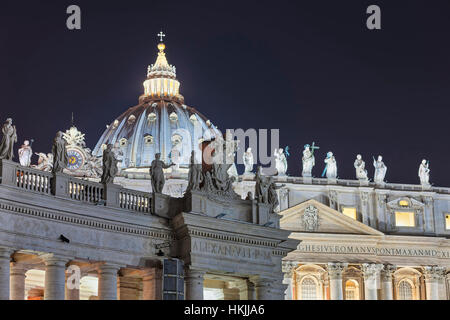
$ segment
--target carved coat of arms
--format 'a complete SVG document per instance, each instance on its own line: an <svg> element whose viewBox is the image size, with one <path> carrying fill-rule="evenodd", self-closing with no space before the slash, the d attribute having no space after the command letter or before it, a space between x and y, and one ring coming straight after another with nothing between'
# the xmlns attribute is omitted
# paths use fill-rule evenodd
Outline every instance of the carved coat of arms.
<svg viewBox="0 0 450 320"><path fill-rule="evenodd" d="M315 231L318 229L319 223L318 210L315 206L311 205L310 205L305 208L304 214L301 216L302 222L305 231Z"/></svg>

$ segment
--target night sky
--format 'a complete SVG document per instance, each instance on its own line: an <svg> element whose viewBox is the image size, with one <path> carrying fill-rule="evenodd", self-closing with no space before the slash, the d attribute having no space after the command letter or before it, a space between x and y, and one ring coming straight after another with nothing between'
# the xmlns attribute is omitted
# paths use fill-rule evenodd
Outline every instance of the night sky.
<svg viewBox="0 0 450 320"><path fill-rule="evenodd" d="M372 156L382 155L388 168L386 181L397 183L418 183L418 165L423 158L430 159L431 181L434 185L450 186L449 162L450 54L450 4L448 0L418 1L407 0L385 1L219 1L198 2L194 1L40 1L0 1L0 62L1 122L12 116L18 129L18 148L24 139L34 138L33 151L50 152L55 132L70 128L72 111L75 116L75 124L86 136L88 147L93 148L107 125L128 108L137 104L148 66L156 60L158 38L156 34L162 29L167 36L165 40L168 62L177 66L177 75L186 104L197 109L221 129L232 128L280 128L280 146L290 146L288 175L300 176L303 145L315 141L321 148L316 154L315 176L320 176L326 152L332 150L338 162L338 177L345 179L355 179L353 164L356 154L361 153L369 171L369 177L373 178ZM82 12L82 31L71 31L66 28L66 8L72 4L80 5ZM381 30L366 29L366 7L372 4L381 6Z"/></svg>

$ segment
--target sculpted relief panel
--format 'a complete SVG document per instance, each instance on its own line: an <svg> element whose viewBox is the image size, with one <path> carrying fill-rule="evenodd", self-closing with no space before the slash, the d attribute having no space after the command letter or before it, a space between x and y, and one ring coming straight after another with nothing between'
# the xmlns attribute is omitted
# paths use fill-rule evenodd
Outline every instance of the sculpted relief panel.
<svg viewBox="0 0 450 320"><path fill-rule="evenodd" d="M317 230L319 226L319 221L318 210L315 206L311 205L309 205L309 206L305 208L304 212L301 218L302 225L305 231L317 231Z"/></svg>

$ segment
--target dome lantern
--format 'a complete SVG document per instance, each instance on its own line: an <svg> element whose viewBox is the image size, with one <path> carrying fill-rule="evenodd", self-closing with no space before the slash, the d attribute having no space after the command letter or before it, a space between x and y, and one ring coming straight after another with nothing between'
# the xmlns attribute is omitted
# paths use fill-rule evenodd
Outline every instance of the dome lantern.
<svg viewBox="0 0 450 320"><path fill-rule="evenodd" d="M176 79L176 70L175 66L169 64L166 57L166 53L164 51L166 47L162 42L157 45L159 51L156 62L148 67L147 74L147 79L143 82L144 90L144 97L157 97L178 98L182 101L182 97L179 93L180 82ZM162 38L162 31L159 36Z"/></svg>

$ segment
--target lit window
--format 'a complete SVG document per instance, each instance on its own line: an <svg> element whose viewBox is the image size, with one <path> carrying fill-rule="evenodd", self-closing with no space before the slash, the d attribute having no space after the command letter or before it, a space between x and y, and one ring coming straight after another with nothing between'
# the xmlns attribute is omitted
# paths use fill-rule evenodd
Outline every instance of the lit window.
<svg viewBox="0 0 450 320"><path fill-rule="evenodd" d="M450 214L446 214L445 219L446 226L446 230L450 230Z"/></svg>
<svg viewBox="0 0 450 320"><path fill-rule="evenodd" d="M356 208L348 207L343 207L342 209L342 213L347 216L355 220L357 219L357 213Z"/></svg>
<svg viewBox="0 0 450 320"><path fill-rule="evenodd" d="M398 300L413 300L413 289L411 284L406 280L402 280L398 285Z"/></svg>
<svg viewBox="0 0 450 320"><path fill-rule="evenodd" d="M308 277L306 277L302 280L301 285L301 296L302 300L317 300L317 287L316 282L312 279Z"/></svg>
<svg viewBox="0 0 450 320"><path fill-rule="evenodd" d="M148 134L147 133L144 137L144 142L146 145L150 145L154 143L154 139L152 135Z"/></svg>
<svg viewBox="0 0 450 320"><path fill-rule="evenodd" d="M132 124L136 121L136 117L133 115L131 115L128 119L128 124Z"/></svg>
<svg viewBox="0 0 450 320"><path fill-rule="evenodd" d="M401 227L414 227L415 225L415 216L414 212L408 212L399 211L395 212L395 222L396 226Z"/></svg>
<svg viewBox="0 0 450 320"><path fill-rule="evenodd" d="M359 300L359 284L354 280L347 280L345 286L345 299L348 300Z"/></svg>
<svg viewBox="0 0 450 320"><path fill-rule="evenodd" d="M127 139L125 138L123 138L119 140L120 146L123 147L127 146Z"/></svg>
<svg viewBox="0 0 450 320"><path fill-rule="evenodd" d="M401 200L398 202L399 206L404 207L408 207L409 205L409 201L405 200Z"/></svg>
<svg viewBox="0 0 450 320"><path fill-rule="evenodd" d="M197 116L194 114L193 113L190 117L190 121L194 124L198 121Z"/></svg>
<svg viewBox="0 0 450 320"><path fill-rule="evenodd" d="M112 128L115 129L118 127L119 123L120 122L116 119L113 123Z"/></svg>
<svg viewBox="0 0 450 320"><path fill-rule="evenodd" d="M176 122L178 119L178 117L176 113L174 112L173 112L169 115L169 119L173 122Z"/></svg>
<svg viewBox="0 0 450 320"><path fill-rule="evenodd" d="M152 122L156 121L157 117L155 113L153 112L149 114L147 118L148 120L148 122Z"/></svg>

